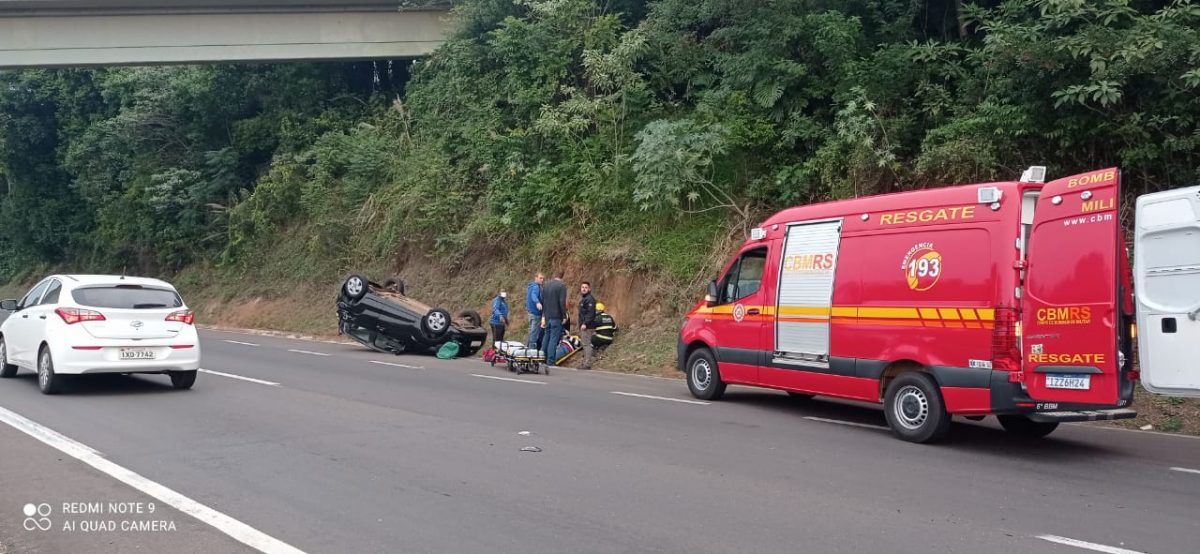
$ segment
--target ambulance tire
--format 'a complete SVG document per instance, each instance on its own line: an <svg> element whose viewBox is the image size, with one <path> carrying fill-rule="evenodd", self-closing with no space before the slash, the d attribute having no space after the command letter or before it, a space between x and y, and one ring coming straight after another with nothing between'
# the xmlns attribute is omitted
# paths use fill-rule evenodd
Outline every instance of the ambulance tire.
<svg viewBox="0 0 1200 554"><path fill-rule="evenodd" d="M687 363L686 380L691 394L698 399L707 400L719 400L724 394L726 386L720 376L717 363L709 350L701 347L690 355Z"/></svg>
<svg viewBox="0 0 1200 554"><path fill-rule="evenodd" d="M949 429L952 417L947 413L938 385L929 374L911 372L902 374L894 379L887 388L885 395L885 415L890 428L895 436L903 440L916 443L924 443L937 442L945 437Z"/></svg>
<svg viewBox="0 0 1200 554"><path fill-rule="evenodd" d="M999 415L997 418L1004 429L1011 434L1026 438L1044 438L1058 428L1059 422L1036 422L1023 415Z"/></svg>

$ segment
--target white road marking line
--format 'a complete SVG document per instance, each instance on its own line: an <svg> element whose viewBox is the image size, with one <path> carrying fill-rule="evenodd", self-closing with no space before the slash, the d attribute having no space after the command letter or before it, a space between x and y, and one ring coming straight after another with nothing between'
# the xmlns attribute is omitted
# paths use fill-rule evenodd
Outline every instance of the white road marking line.
<svg viewBox="0 0 1200 554"><path fill-rule="evenodd" d="M246 524L187 497L182 494L119 465L111 461L98 451L4 408L0 408L0 421L80 461L125 484L207 524L246 545L262 552L272 554L304 554L301 550L253 528Z"/></svg>
<svg viewBox="0 0 1200 554"><path fill-rule="evenodd" d="M1171 467L1170 469L1173 471L1188 473L1196 474L1200 474L1200 470L1180 467Z"/></svg>
<svg viewBox="0 0 1200 554"><path fill-rule="evenodd" d="M294 349L289 349L286 351L290 352L309 355L320 356L331 356L331 354L304 350Z"/></svg>
<svg viewBox="0 0 1200 554"><path fill-rule="evenodd" d="M865 428L880 430L890 430L888 427L884 426L875 425L832 419L810 416L804 416L804 418L809 420L842 425Z"/></svg>
<svg viewBox="0 0 1200 554"><path fill-rule="evenodd" d="M477 374L470 374L473 376L481 378L497 380L520 383L542 385L548 384L546 382L530 380L509 378L496 376Z"/></svg>
<svg viewBox="0 0 1200 554"><path fill-rule="evenodd" d="M1142 552L1099 544L1053 535L1040 535L1035 538L1051 542L1083 549L1110 554L1144 554Z"/></svg>
<svg viewBox="0 0 1200 554"><path fill-rule="evenodd" d="M250 382L265 385L279 387L280 383L263 380L217 371L202 368L198 370L204 373L216 375Z"/></svg>
<svg viewBox="0 0 1200 554"><path fill-rule="evenodd" d="M1194 440L1200 440L1200 436L1187 435L1154 431L1146 431L1138 429L1132 429L1114 426L1104 425L1098 425L1086 423L1065 423L1069 426L1099 430L1118 431L1132 433L1156 435L1161 436Z"/></svg>
<svg viewBox="0 0 1200 554"><path fill-rule="evenodd" d="M223 340L223 342L240 345L252 347L259 347L260 345L258 344L246 342L231 340Z"/></svg>
<svg viewBox="0 0 1200 554"><path fill-rule="evenodd" d="M421 366L415 366L403 364L371 360L370 363L375 364L389 366L404 368L409 369L426 369Z"/></svg>
<svg viewBox="0 0 1200 554"><path fill-rule="evenodd" d="M701 405L709 405L710 402L694 400L682 399L658 396L632 393L616 391L609 391L613 394L631 397L668 401L682 403Z"/></svg>

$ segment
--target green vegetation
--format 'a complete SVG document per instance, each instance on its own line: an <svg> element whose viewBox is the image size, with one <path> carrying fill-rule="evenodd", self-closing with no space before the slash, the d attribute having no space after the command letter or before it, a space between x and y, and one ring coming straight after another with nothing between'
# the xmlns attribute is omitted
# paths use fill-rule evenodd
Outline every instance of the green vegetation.
<svg viewBox="0 0 1200 554"><path fill-rule="evenodd" d="M711 254L762 214L785 205L972 181L1015 178L1026 165L1047 164L1053 176L1116 164L1126 169L1125 189L1134 194L1199 182L1200 3L1188 1L1080 0L984 1L936 0L466 0L455 3L461 30L432 57L414 62L37 70L0 73L0 280L20 279L32 267L187 275L198 287L214 275L250 285L241 292L259 294L300 283L327 283L352 266L383 272L425 256L455 271L470 271L480 258L546 256L569 243L573 263L632 271L666 283L664 317L678 314L694 285L723 260Z"/></svg>

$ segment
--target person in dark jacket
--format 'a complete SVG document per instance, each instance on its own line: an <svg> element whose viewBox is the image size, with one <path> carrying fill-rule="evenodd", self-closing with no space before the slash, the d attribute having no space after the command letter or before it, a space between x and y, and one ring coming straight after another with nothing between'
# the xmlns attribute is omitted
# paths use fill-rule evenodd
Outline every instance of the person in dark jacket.
<svg viewBox="0 0 1200 554"><path fill-rule="evenodd" d="M579 315L580 336L582 340L584 352L584 361L580 369L591 370L594 359L593 338L595 334L594 321L596 314L596 302L591 293L591 284L585 280L580 286L581 298L578 311Z"/></svg>
<svg viewBox="0 0 1200 554"><path fill-rule="evenodd" d="M508 324L509 308L506 300L507 296L507 292L502 289L493 301L490 322L492 329L494 343L499 349L505 338L506 329Z"/></svg>
<svg viewBox="0 0 1200 554"><path fill-rule="evenodd" d="M542 336L542 327L541 322L543 313L542 294L542 288L545 281L544 273L538 272L533 280L528 285L526 291L526 308L530 329L527 343L530 348L539 348Z"/></svg>
<svg viewBox="0 0 1200 554"><path fill-rule="evenodd" d="M603 302L596 302L596 315L594 321L594 333L592 344L601 352L615 341L616 336L619 332L619 328L614 318L606 310Z"/></svg>
<svg viewBox="0 0 1200 554"><path fill-rule="evenodd" d="M566 286L563 280L564 272L560 270L554 273L554 278L542 287L543 318L542 322L543 328L541 350L545 352L547 365L555 367L557 359L557 346L561 339L564 331L563 322L566 317Z"/></svg>

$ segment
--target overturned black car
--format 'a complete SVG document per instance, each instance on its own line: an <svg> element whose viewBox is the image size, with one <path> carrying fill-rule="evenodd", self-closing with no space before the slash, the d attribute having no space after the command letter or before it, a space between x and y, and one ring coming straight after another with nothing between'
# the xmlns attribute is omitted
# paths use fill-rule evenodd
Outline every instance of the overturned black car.
<svg viewBox="0 0 1200 554"><path fill-rule="evenodd" d="M459 343L460 356L472 356L482 348L488 336L478 313L472 310L462 310L454 318L443 308L432 308L406 295L404 282L391 278L383 285L377 284L360 275L355 274L348 277L341 287L337 300L337 308L340 332L375 350L397 354L408 352L417 353L434 353L445 343L452 341Z"/></svg>

